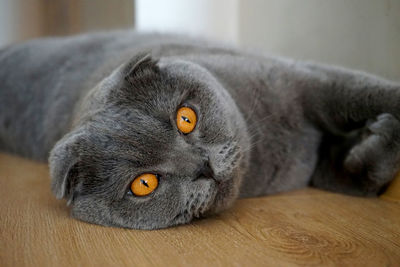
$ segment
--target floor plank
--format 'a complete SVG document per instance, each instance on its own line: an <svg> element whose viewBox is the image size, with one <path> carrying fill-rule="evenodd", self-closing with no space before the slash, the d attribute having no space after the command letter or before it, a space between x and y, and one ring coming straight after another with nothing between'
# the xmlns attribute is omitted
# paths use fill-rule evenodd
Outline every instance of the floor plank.
<svg viewBox="0 0 400 267"><path fill-rule="evenodd" d="M153 231L145 231L111 228L89 224L70 218L64 201L57 200L50 194L48 169L46 165L0 153L0 266L101 266L114 265L137 266L236 266L289 266L293 265L400 266L400 204L377 199L368 199L345 196L312 189L306 189L279 195L260 198L239 200L232 209L217 216L197 221L191 224L168 229Z"/></svg>

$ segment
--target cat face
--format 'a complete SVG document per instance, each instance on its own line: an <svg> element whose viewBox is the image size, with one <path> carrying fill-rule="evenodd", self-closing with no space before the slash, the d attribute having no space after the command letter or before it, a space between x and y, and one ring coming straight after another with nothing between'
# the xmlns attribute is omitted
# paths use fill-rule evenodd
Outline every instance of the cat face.
<svg viewBox="0 0 400 267"><path fill-rule="evenodd" d="M189 62L170 58L162 58L156 62L148 56L135 58L119 68L89 93L85 100L74 130L57 143L52 152L49 160L52 179L52 188L58 198L65 197L72 206L72 214L77 218L98 224L143 229L156 229L189 222L194 218L218 212L230 206L237 197L241 181L247 167L249 142L244 121L234 102L228 93L209 72L200 66ZM182 123L192 123L188 130L180 125L182 118L191 120ZM182 108L191 113L182 117Z"/></svg>

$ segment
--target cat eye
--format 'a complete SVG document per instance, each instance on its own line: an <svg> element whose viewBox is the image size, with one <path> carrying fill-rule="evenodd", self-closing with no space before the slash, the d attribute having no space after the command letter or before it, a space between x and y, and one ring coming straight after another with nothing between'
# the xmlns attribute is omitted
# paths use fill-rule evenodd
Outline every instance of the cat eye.
<svg viewBox="0 0 400 267"><path fill-rule="evenodd" d="M193 131L196 125L197 121L197 116L194 110L188 107L182 107L177 111L176 118L176 123L178 128L182 133L187 134Z"/></svg>
<svg viewBox="0 0 400 267"><path fill-rule="evenodd" d="M139 196L144 196L148 195L154 191L158 186L158 179L157 175L150 173L145 173L135 178L131 184L131 190L134 195Z"/></svg>

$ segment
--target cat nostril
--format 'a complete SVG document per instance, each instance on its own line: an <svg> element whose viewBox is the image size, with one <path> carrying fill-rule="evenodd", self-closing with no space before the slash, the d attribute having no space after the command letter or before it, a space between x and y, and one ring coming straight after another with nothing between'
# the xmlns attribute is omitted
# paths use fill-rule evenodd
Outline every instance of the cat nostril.
<svg viewBox="0 0 400 267"><path fill-rule="evenodd" d="M210 164L209 160L208 160L203 163L203 164L199 169L197 172L196 179L201 178L199 177L214 178L214 172Z"/></svg>

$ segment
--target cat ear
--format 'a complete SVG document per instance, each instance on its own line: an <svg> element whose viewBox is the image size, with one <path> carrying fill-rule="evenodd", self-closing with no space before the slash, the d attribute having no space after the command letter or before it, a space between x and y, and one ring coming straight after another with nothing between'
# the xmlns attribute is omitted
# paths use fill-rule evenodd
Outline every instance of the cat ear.
<svg viewBox="0 0 400 267"><path fill-rule="evenodd" d="M136 55L127 62L124 67L123 70L125 80L131 83L136 79L142 74L143 75L145 71L158 72L159 68L157 64L158 60L154 59L151 55L150 53L141 53L137 55Z"/></svg>
<svg viewBox="0 0 400 267"><path fill-rule="evenodd" d="M51 182L51 188L57 199L65 198L69 200L67 201L71 203L78 177L77 166L80 160L79 155L79 149L82 144L84 132L82 131L75 131L68 134L58 141L50 153L49 159Z"/></svg>

